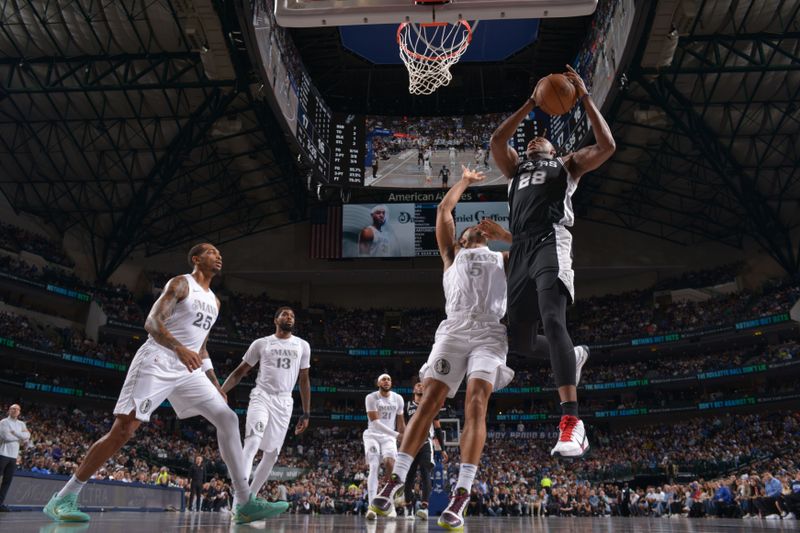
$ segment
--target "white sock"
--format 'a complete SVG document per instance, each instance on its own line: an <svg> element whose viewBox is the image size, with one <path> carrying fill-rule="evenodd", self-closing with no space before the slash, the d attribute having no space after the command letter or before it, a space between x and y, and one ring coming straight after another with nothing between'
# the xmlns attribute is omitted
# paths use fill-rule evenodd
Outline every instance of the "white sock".
<svg viewBox="0 0 800 533"><path fill-rule="evenodd" d="M273 450L268 452L266 451L263 452L261 462L259 463L252 476L252 481L250 485L250 490L252 494L258 494L272 471L279 454L278 450Z"/></svg>
<svg viewBox="0 0 800 533"><path fill-rule="evenodd" d="M59 498L69 495L73 494L78 495L83 488L86 484L86 482L82 482L77 479L73 474L66 484L59 492L57 496Z"/></svg>
<svg viewBox="0 0 800 533"><path fill-rule="evenodd" d="M373 499L376 497L378 488L379 473L380 467L380 463L377 462L369 464L368 489L369 503L371 504Z"/></svg>
<svg viewBox="0 0 800 533"><path fill-rule="evenodd" d="M413 461L413 457L403 452L399 452L396 459L394 467L393 472L399 479L401 482L405 483L406 478L411 465Z"/></svg>
<svg viewBox="0 0 800 533"><path fill-rule="evenodd" d="M245 438L243 450L245 464L250 478L252 478L254 469L252 465L257 454L261 438L256 435L252 435Z"/></svg>
<svg viewBox="0 0 800 533"><path fill-rule="evenodd" d="M460 467L458 480L456 485L456 489L463 488L469 492L470 491L477 472L477 465L461 463Z"/></svg>
<svg viewBox="0 0 800 533"><path fill-rule="evenodd" d="M246 465L240 436L238 416L223 401L208 401L197 406L200 414L215 426L220 455L228 468L232 486L234 491L233 508L237 505L247 503L250 498L250 489L248 483L248 476L250 469L250 465Z"/></svg>

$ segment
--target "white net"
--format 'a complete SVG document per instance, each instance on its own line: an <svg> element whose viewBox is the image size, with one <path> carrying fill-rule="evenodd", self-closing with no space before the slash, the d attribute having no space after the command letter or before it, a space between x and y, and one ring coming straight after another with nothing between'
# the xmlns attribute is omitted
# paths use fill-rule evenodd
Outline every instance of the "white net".
<svg viewBox="0 0 800 533"><path fill-rule="evenodd" d="M448 85L452 78L450 67L457 62L466 51L471 39L473 29L477 21L472 26L466 21L460 21L456 24L442 23L403 23L398 27L397 38L401 57L409 71L409 93L416 95L430 95L440 87Z"/></svg>

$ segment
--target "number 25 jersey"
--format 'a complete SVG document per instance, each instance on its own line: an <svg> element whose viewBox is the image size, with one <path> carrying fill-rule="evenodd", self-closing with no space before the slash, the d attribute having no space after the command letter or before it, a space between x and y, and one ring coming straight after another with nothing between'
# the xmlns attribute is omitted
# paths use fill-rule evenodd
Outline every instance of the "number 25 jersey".
<svg viewBox="0 0 800 533"><path fill-rule="evenodd" d="M571 198L577 187L577 181L571 176L560 158L523 160L518 166L515 174L508 187L510 218L509 229L514 237L523 232L535 233L552 231L554 224L570 227L574 222Z"/></svg>
<svg viewBox="0 0 800 533"><path fill-rule="evenodd" d="M171 315L164 320L165 327L180 344L195 352L199 352L218 316L218 310L216 298L212 290L204 290L190 274L183 275L189 286L187 297L177 303ZM159 343L149 335L145 344L169 353L175 353Z"/></svg>
<svg viewBox="0 0 800 533"><path fill-rule="evenodd" d="M252 366L260 363L256 385L260 389L270 394L291 393L299 376L299 371L310 367L310 344L302 339L293 335L287 339L279 339L274 334L267 337L259 338L252 343L243 357L243 361Z"/></svg>

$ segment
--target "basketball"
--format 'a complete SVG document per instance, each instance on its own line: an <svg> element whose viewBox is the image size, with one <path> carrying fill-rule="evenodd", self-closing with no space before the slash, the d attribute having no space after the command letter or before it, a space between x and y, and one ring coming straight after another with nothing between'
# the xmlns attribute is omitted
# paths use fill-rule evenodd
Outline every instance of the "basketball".
<svg viewBox="0 0 800 533"><path fill-rule="evenodd" d="M576 102L577 96L575 88L566 76L559 74L550 74L539 81L535 89L535 98L538 106L548 114L553 116L562 115L570 111Z"/></svg>

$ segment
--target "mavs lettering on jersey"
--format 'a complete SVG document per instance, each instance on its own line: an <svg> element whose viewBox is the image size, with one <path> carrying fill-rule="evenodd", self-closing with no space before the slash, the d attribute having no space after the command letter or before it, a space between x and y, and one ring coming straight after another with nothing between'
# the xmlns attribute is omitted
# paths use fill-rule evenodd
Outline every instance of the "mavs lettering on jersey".
<svg viewBox="0 0 800 533"><path fill-rule="evenodd" d="M560 158L554 159L543 159L525 160L518 165L514 178L509 182L509 203L510 219L509 228L513 236L524 232L551 231L553 224L572 226L574 222L571 197L577 187L577 183L570 175Z"/></svg>

